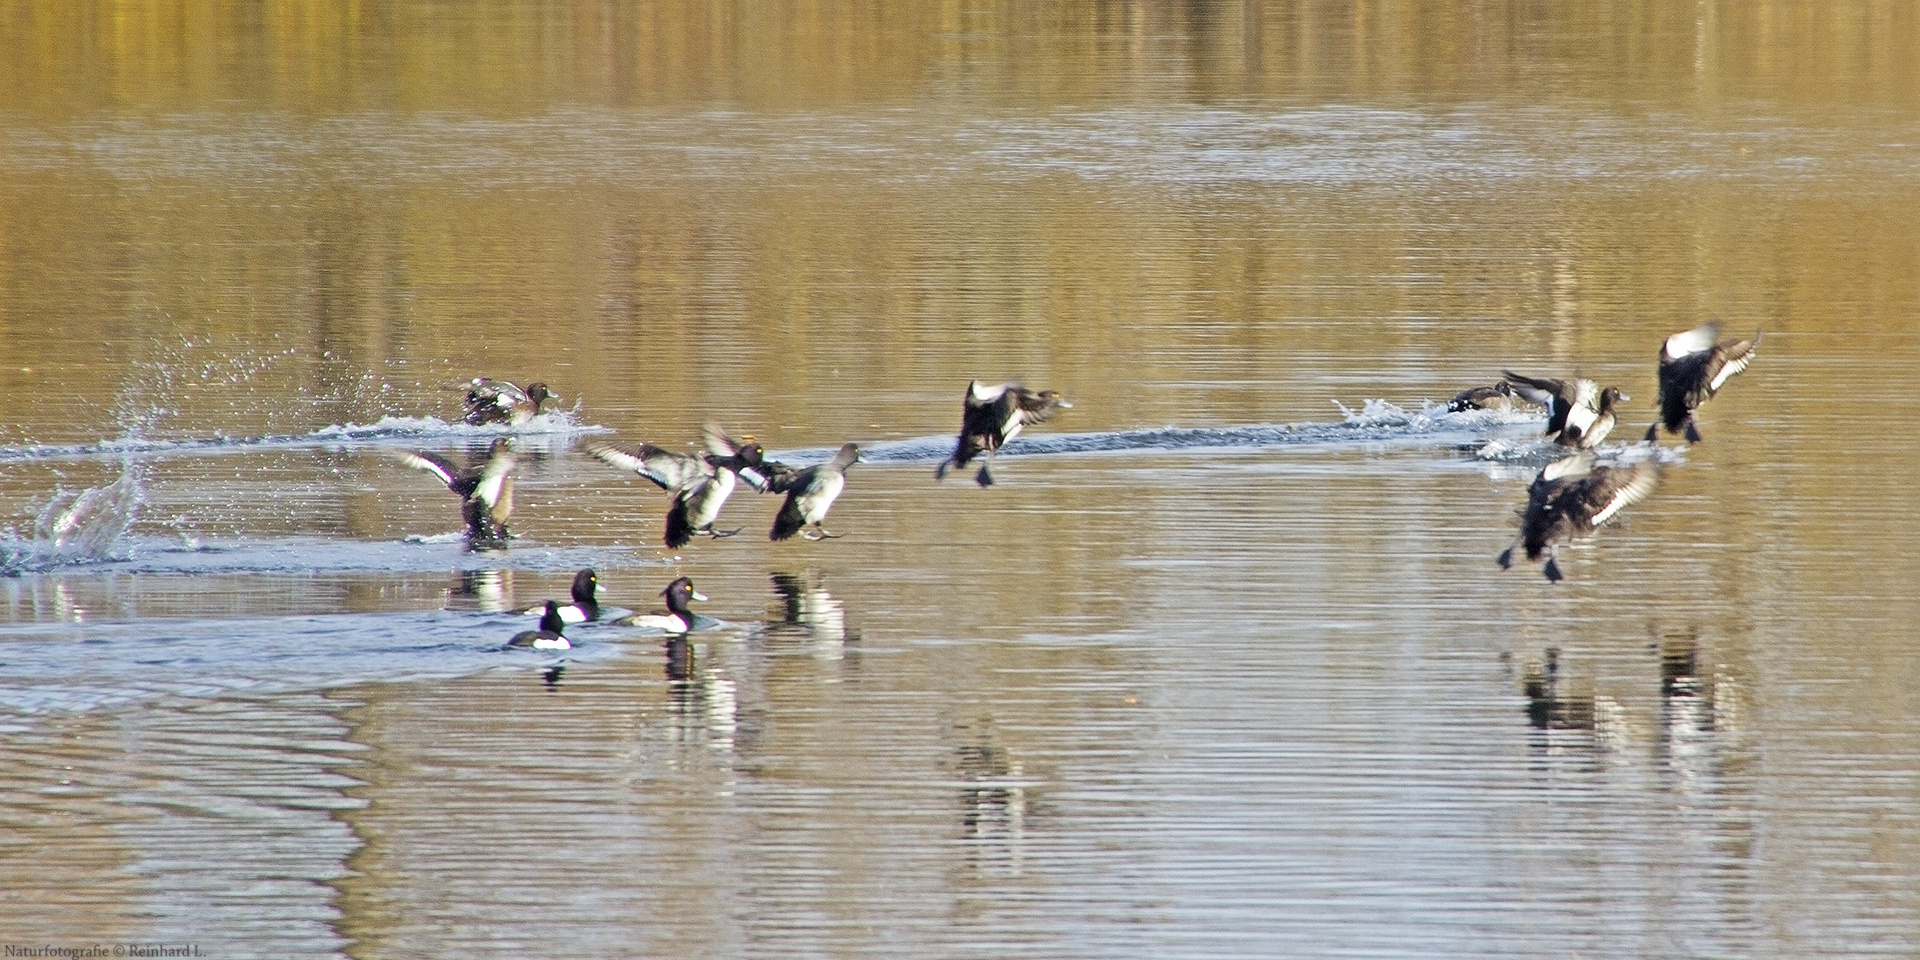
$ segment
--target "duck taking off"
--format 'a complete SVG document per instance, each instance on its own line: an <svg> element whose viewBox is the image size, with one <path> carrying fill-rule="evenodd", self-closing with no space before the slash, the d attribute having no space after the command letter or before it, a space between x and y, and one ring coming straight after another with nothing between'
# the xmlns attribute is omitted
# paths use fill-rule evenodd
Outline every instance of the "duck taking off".
<svg viewBox="0 0 1920 960"><path fill-rule="evenodd" d="M1502 552L1497 560L1503 569L1511 568L1515 547L1523 548L1529 562L1546 558L1544 574L1551 583L1564 579L1556 558L1557 545L1589 534L1624 508L1649 496L1657 479L1658 467L1649 460L1628 466L1596 467L1592 451L1582 451L1545 466L1529 487L1529 501L1522 516L1520 533L1515 545Z"/></svg>
<svg viewBox="0 0 1920 960"><path fill-rule="evenodd" d="M775 542L789 539L797 533L810 540L837 537L821 526L831 506L845 487L845 471L860 459L859 445L850 442L843 445L832 460L796 471L785 488L786 498L770 530L769 539Z"/></svg>
<svg viewBox="0 0 1920 960"><path fill-rule="evenodd" d="M1580 449L1592 449L1606 438L1617 423L1615 407L1619 401L1630 399L1615 387L1599 388L1595 382L1587 379L1565 380L1527 377L1504 370L1513 390L1525 399L1548 409L1549 418L1545 433L1559 445Z"/></svg>
<svg viewBox="0 0 1920 960"><path fill-rule="evenodd" d="M650 444L624 449L601 443L587 443L586 452L610 465L638 473L673 495L665 523L664 544L672 549L684 546L697 533L717 538L735 535L739 529L719 530L714 527L721 509L733 491L740 473L761 466L763 450L757 442L735 442L716 425L708 425L702 434L706 452L700 455L679 454ZM759 487L765 483L756 473L752 482Z"/></svg>
<svg viewBox="0 0 1920 960"><path fill-rule="evenodd" d="M462 513L469 541L476 544L503 545L508 537L507 521L512 511L513 481L512 472L518 463L509 439L502 437L493 441L485 458L477 463L463 467L436 453L404 450L390 451L389 455L401 463L433 473L454 493L462 498Z"/></svg>
<svg viewBox="0 0 1920 960"><path fill-rule="evenodd" d="M1051 418L1058 410L1071 408L1071 404L1055 390L1031 391L1013 382L984 387L977 381L971 381L963 400L963 420L954 453L936 469L936 479L943 479L950 468L964 468L976 457L984 455L985 460L974 478L980 486L990 486L994 481L990 471L991 461L1002 445L1014 439L1028 423L1041 423Z"/></svg>
<svg viewBox="0 0 1920 960"><path fill-rule="evenodd" d="M464 390L464 421L472 426L499 423L514 425L523 424L542 412L541 407L545 401L562 399L551 393L544 382L531 382L523 389L508 381L477 377L468 381L449 384L447 389Z"/></svg>
<svg viewBox="0 0 1920 960"><path fill-rule="evenodd" d="M1702 438L1695 423L1695 410L1718 391L1731 377L1745 370L1751 364L1763 333L1758 330L1752 339L1717 342L1718 326L1711 323L1667 338L1661 349L1658 368L1660 420L1649 427L1644 439L1653 443L1662 425L1671 433L1683 433L1689 443L1698 443Z"/></svg>

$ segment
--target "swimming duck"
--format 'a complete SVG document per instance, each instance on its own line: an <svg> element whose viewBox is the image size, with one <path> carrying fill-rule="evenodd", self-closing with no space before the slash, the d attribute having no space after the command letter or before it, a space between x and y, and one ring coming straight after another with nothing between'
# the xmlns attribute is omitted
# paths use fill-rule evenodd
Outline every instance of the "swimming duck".
<svg viewBox="0 0 1920 960"><path fill-rule="evenodd" d="M1702 439L1695 423L1694 411L1721 388L1728 379L1746 369L1751 362L1762 336L1759 330L1751 340L1716 342L1719 326L1711 323L1667 338L1660 352L1658 369L1660 420L1649 427L1644 440L1654 442L1662 425L1671 433L1683 433L1690 444Z"/></svg>
<svg viewBox="0 0 1920 960"><path fill-rule="evenodd" d="M599 583L597 572L590 568L583 568L576 573L571 586L572 603L558 606L559 613L565 623L579 623L597 620L602 612L598 601ZM543 612L543 606L536 606L520 611L525 615L537 615Z"/></svg>
<svg viewBox="0 0 1920 960"><path fill-rule="evenodd" d="M1546 557L1544 574L1551 583L1564 579L1555 556L1558 544L1591 533L1625 507L1646 498L1657 480L1658 467L1648 460L1630 466L1596 467L1592 451L1583 451L1547 465L1529 486L1529 502L1522 516L1520 533L1515 546L1522 547L1529 562ZM1502 569L1511 568L1515 547L1509 547L1497 558Z"/></svg>
<svg viewBox="0 0 1920 960"><path fill-rule="evenodd" d="M936 479L943 479L950 468L965 468L976 456L985 455L985 460L976 475L976 481L982 486L990 486L994 481L990 472L991 461L1002 445L1014 439L1028 423L1043 423L1058 411L1073 406L1055 390L1031 391L1013 382L987 387L976 381L971 381L963 400L963 421L954 452L936 469Z"/></svg>
<svg viewBox="0 0 1920 960"><path fill-rule="evenodd" d="M1460 391L1446 404L1447 412L1463 412L1473 410L1511 410L1514 405L1514 394L1511 384L1503 379L1489 386L1475 387Z"/></svg>
<svg viewBox="0 0 1920 960"><path fill-rule="evenodd" d="M786 498L770 530L770 540L779 541L789 539L797 533L810 540L838 537L826 530L822 524L832 504L845 487L845 470L860 459L858 445L850 442L843 445L832 460L796 471L786 489ZM813 534L802 532L807 527L813 527Z"/></svg>
<svg viewBox="0 0 1920 960"><path fill-rule="evenodd" d="M1578 379L1571 382L1555 379L1525 377L1509 371L1504 372L1514 391L1529 401L1547 408L1550 415L1545 433L1560 445L1580 449L1592 449L1607 437L1617 422L1615 406L1619 401L1629 399L1615 387L1600 388L1592 380Z"/></svg>
<svg viewBox="0 0 1920 960"><path fill-rule="evenodd" d="M673 633L685 633L691 630L695 621L695 616L690 609L689 602L695 600L706 602L707 597L696 591L690 578L680 577L671 582L662 592L667 609L656 609L644 614L637 614L615 620L614 625L644 627L658 629Z"/></svg>
<svg viewBox="0 0 1920 960"><path fill-rule="evenodd" d="M550 393L545 382L531 382L523 389L508 381L477 377L469 381L450 385L449 389L462 389L466 391L464 403L464 419L467 424L478 425L501 423L516 425L525 423L542 412L541 408L544 401L561 399L558 395Z"/></svg>
<svg viewBox="0 0 1920 960"><path fill-rule="evenodd" d="M722 507L736 486L736 477L763 462L760 444L735 442L714 424L704 429L705 454L698 456L680 454L646 443L627 450L598 442L585 445L587 453L613 466L638 473L672 495L672 504L665 520L664 541L669 548L683 547L696 533L718 538L735 535L740 530L716 530L714 524ZM765 482L755 475L756 485Z"/></svg>
<svg viewBox="0 0 1920 960"><path fill-rule="evenodd" d="M512 648L528 648L546 650L561 650L570 649L572 644L563 634L565 624L557 602L550 600L545 603L539 629L516 633L505 646Z"/></svg>
<svg viewBox="0 0 1920 960"><path fill-rule="evenodd" d="M441 455L429 452L402 450L390 451L389 455L403 464L434 473L463 501L462 510L469 541L481 543L504 543L508 536L507 521L512 511L513 480L511 474L518 462L508 439L499 437L490 446L486 458L477 464L461 467Z"/></svg>

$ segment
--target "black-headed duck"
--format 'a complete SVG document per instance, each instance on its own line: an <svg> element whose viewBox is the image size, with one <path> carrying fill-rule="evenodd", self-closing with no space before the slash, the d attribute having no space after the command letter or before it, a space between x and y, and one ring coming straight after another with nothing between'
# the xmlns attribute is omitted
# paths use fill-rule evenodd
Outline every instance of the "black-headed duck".
<svg viewBox="0 0 1920 960"><path fill-rule="evenodd" d="M1503 570L1511 567L1516 546L1523 549L1529 562L1546 558L1544 574L1551 583L1564 579L1555 556L1558 544L1589 534L1624 508L1643 499L1652 492L1659 470L1652 461L1613 467L1596 466L1593 452L1583 451L1546 465L1529 487L1529 501L1522 516L1520 532L1515 545L1502 552L1498 559Z"/></svg>
<svg viewBox="0 0 1920 960"><path fill-rule="evenodd" d="M1671 433L1683 433L1689 443L1698 443L1701 438L1695 420L1695 410L1721 388L1729 378L1745 370L1754 358L1763 333L1758 330L1752 339L1717 342L1718 326L1711 323L1667 338L1661 349L1658 366L1660 420L1649 427L1644 439L1653 443L1662 425Z"/></svg>

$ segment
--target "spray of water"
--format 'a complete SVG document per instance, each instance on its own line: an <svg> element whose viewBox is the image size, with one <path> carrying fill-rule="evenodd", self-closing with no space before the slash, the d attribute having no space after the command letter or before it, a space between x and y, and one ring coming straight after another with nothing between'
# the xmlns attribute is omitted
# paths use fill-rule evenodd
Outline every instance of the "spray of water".
<svg viewBox="0 0 1920 960"><path fill-rule="evenodd" d="M0 529L0 575L13 576L65 566L102 562L122 558L125 535L136 519L143 492L137 471L130 463L113 483L76 492L57 489L38 513L25 537L12 528Z"/></svg>

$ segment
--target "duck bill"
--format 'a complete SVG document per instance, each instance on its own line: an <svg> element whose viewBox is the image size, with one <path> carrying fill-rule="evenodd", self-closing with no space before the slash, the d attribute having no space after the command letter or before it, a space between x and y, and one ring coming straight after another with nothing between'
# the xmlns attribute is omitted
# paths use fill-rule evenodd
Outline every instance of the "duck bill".
<svg viewBox="0 0 1920 960"><path fill-rule="evenodd" d="M693 591L690 595L693 600L704 602L708 600L707 596L697 591Z"/></svg>

